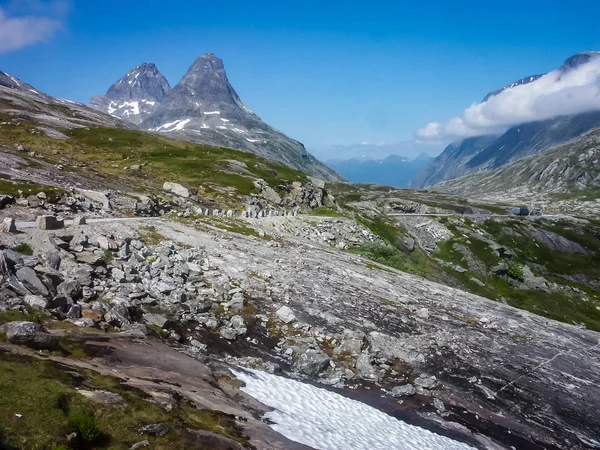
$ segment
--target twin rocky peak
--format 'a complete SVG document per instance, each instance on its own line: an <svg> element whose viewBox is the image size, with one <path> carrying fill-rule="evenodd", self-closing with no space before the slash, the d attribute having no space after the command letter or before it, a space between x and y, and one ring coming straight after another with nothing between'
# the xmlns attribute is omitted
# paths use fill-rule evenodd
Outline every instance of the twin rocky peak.
<svg viewBox="0 0 600 450"><path fill-rule="evenodd" d="M92 97L89 106L137 125L143 129L164 134L177 139L251 152L268 159L303 171L326 180L338 180L339 176L308 153L301 143L290 138L265 123L255 114L245 106L228 80L222 60L210 52L196 60L173 89L154 64L148 63L137 66L110 87L106 95Z"/></svg>

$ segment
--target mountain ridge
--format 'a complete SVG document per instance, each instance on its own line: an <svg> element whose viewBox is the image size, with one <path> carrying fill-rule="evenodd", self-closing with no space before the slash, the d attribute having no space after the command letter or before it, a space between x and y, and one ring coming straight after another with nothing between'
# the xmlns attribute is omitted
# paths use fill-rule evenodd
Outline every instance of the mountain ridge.
<svg viewBox="0 0 600 450"><path fill-rule="evenodd" d="M470 174L495 169L523 158L558 146L600 127L600 104L596 110L569 115L559 115L550 119L526 122L511 127L500 135L482 135L470 137L449 144L440 155L425 168L414 180L414 186L424 187ZM582 52L568 58L557 70L562 74L575 69L595 58L600 57L600 52ZM547 74L526 77L489 93L483 98L484 102L506 90L534 82Z"/></svg>
<svg viewBox="0 0 600 450"><path fill-rule="evenodd" d="M122 119L130 121L134 115L140 127L148 131L165 134L174 139L250 152L267 159L300 170L327 181L341 181L341 177L309 153L301 143L287 136L264 122L244 104L228 79L223 61L212 53L206 53L195 60L181 79L161 100L156 100L146 114L121 114ZM108 105L93 96L90 106L108 112ZM129 100L121 94L118 99L124 104Z"/></svg>

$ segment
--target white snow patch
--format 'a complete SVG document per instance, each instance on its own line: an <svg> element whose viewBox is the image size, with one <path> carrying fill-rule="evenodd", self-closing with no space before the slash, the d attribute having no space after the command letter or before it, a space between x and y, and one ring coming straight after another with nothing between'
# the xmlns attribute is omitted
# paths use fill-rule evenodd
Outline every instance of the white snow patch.
<svg viewBox="0 0 600 450"><path fill-rule="evenodd" d="M41 94L37 91L33 89L30 89L28 90L38 95L39 95Z"/></svg>
<svg viewBox="0 0 600 450"><path fill-rule="evenodd" d="M202 129L209 129L210 127L206 124L203 123L201 126Z"/></svg>
<svg viewBox="0 0 600 450"><path fill-rule="evenodd" d="M237 128L232 128L232 130L238 133L246 133L246 130L241 129Z"/></svg>
<svg viewBox="0 0 600 450"><path fill-rule="evenodd" d="M138 115L140 114L139 105L137 101L133 101L131 102L125 102L121 105L117 107L120 109L127 107L132 109L129 109L123 112L124 115Z"/></svg>
<svg viewBox="0 0 600 450"><path fill-rule="evenodd" d="M218 128L223 130L227 129L227 127L222 125L217 127Z"/></svg>
<svg viewBox="0 0 600 450"><path fill-rule="evenodd" d="M17 84L17 86L21 86L19 82L16 78L12 76L7 74L11 80Z"/></svg>
<svg viewBox="0 0 600 450"><path fill-rule="evenodd" d="M205 116L206 115L220 114L220 111L212 111L208 112L204 112Z"/></svg>
<svg viewBox="0 0 600 450"><path fill-rule="evenodd" d="M255 143L258 142L262 142L261 141L260 139L252 139L247 138L245 139L249 142Z"/></svg>
<svg viewBox="0 0 600 450"><path fill-rule="evenodd" d="M195 102L195 105L198 107L200 107L200 103L199 102Z"/></svg>
<svg viewBox="0 0 600 450"><path fill-rule="evenodd" d="M471 446L431 432L425 429L405 423L367 405L332 392L293 380L254 370L241 371L233 370L234 375L246 385L240 389L275 410L264 415L274 423L271 428L292 440L322 450L337 450L341 449L364 450L459 450L474 449Z"/></svg>
<svg viewBox="0 0 600 450"><path fill-rule="evenodd" d="M117 109L116 107L116 103L113 101L112 100L108 106L108 113L112 115Z"/></svg>
<svg viewBox="0 0 600 450"><path fill-rule="evenodd" d="M170 123L166 123L152 130L153 131L162 131L166 132L179 131L183 129L191 120L192 119L180 119Z"/></svg>
<svg viewBox="0 0 600 450"><path fill-rule="evenodd" d="M142 102L151 106L154 106L155 104L155 102L153 101L146 100L142 100Z"/></svg>
<svg viewBox="0 0 600 450"><path fill-rule="evenodd" d="M222 118L220 118L221 121L226 122L230 122L230 120Z"/></svg>

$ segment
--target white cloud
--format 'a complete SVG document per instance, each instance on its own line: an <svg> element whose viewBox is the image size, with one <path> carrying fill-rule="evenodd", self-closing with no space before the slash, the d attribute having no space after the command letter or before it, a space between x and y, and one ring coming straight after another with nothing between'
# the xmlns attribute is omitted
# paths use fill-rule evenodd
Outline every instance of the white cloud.
<svg viewBox="0 0 600 450"><path fill-rule="evenodd" d="M70 2L63 0L46 2L38 0L14 0L0 10L0 54L10 52L45 41L50 38L63 27L63 20L68 10Z"/></svg>
<svg viewBox="0 0 600 450"><path fill-rule="evenodd" d="M501 133L512 126L528 122L549 119L557 116L581 113L600 109L600 54L595 54L588 62L570 70L559 69L551 72L533 82L508 89L482 103L474 104L465 110L461 116L453 118L445 124L432 121L416 132L419 139L431 141L450 140L479 135Z"/></svg>

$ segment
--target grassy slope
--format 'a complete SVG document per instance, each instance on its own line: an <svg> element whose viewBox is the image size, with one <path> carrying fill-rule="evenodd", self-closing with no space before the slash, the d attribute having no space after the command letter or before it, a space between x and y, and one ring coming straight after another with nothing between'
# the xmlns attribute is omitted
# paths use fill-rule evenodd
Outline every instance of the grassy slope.
<svg viewBox="0 0 600 450"><path fill-rule="evenodd" d="M145 399L145 395L140 391L122 386L117 378L109 377L84 369L76 369L50 361L22 356L16 356L0 351L0 449L50 450L66 444L65 436L76 430L70 420L76 415L84 415L90 418L100 432L100 437L93 442L84 443L83 448L127 449L133 444L145 439L150 441L152 448L165 450L178 448L209 449L196 441L186 432L186 428L216 432L243 443L247 440L239 431L232 417L215 411L199 410L192 405L181 401L170 411L163 410L160 406ZM93 402L77 392L77 388L106 390L123 396L127 404L115 405L106 405ZM167 422L172 429L165 437L142 436L138 430L141 424ZM88 358L79 342L62 338L60 355L67 355L71 358ZM0 312L0 323L16 320L29 320L42 321L42 315L24 315L17 311Z"/></svg>
<svg viewBox="0 0 600 450"><path fill-rule="evenodd" d="M149 192L161 187L165 181L185 182L198 189L202 193L226 200L227 196L222 193L220 187L231 187L234 193L246 195L254 191L252 177L263 178L272 186L293 181L307 181L306 175L299 171L268 162L251 153L170 140L164 137L140 131L114 128L98 128L62 130L70 139L62 141L50 139L42 135L30 133L36 127L34 123L21 122L20 126L2 125L0 131L0 145L29 145L34 152L44 155L45 161L63 165L64 170L95 177L106 182L118 182L138 191ZM251 174L227 173L228 159L243 162ZM138 173L124 167L146 163ZM9 118L0 114L0 121Z"/></svg>

